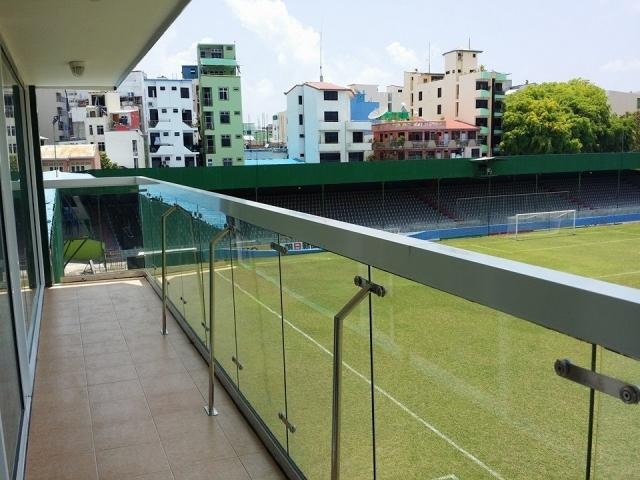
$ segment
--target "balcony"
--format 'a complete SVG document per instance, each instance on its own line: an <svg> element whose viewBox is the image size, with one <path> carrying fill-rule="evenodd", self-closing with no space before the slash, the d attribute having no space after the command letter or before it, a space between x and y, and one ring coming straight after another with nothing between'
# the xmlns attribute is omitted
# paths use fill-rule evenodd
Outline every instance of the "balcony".
<svg viewBox="0 0 640 480"><path fill-rule="evenodd" d="M160 335L162 303L144 277L123 280L83 283L53 288L47 292L42 323L34 402L30 428L27 479L66 478L65 471L83 479L131 478L147 474L149 479L192 478L207 471L224 478L285 478L223 389L216 382L216 407L220 414L216 417L205 416L202 409L208 394L208 376L206 363L170 315L168 319L168 336Z"/></svg>
<svg viewBox="0 0 640 480"><path fill-rule="evenodd" d="M476 99L489 99L491 96L491 94L489 90L479 89L481 90L476 90Z"/></svg>
<svg viewBox="0 0 640 480"><path fill-rule="evenodd" d="M490 110L487 108L476 108L476 112L475 116L478 117L488 117L490 114Z"/></svg>
<svg viewBox="0 0 640 480"><path fill-rule="evenodd" d="M478 134L484 136L489 135L489 127L487 126L480 126L479 129Z"/></svg>
<svg viewBox="0 0 640 480"><path fill-rule="evenodd" d="M80 388L79 400L64 393L52 400L34 400L42 413L57 405L83 413L92 426L112 425L114 433L78 430L78 437L92 438L93 446L74 463L97 461L97 470L117 478L161 471L182 479L186 468L214 468L228 452L230 465L245 461L231 438L242 419L228 419L237 404L290 478L371 478L374 472L379 478L547 478L551 468L558 479L585 477L588 434L620 462L602 464L604 478L626 477L635 469L635 458L625 458L626 444L615 446L603 440L622 431L634 436L635 407L556 375L555 360L567 358L584 367L605 355L607 372L618 377L637 378L640 371L632 359L638 357L640 293L633 289L332 220L144 178L120 178L76 182L48 181L46 188L58 187L52 222L53 269L59 272L64 257L57 237L61 195L90 195L108 186L127 187L137 199L142 233L128 263L146 275L133 283L54 288L55 301L47 299L46 322L61 312L61 321L43 325L43 339L50 328L66 338L60 346L43 346L42 359L77 353L88 386ZM200 412L211 372L203 359L213 355L217 381L229 394L216 390L220 415L214 420ZM111 419L119 419L139 442L102 451L95 443L122 438ZM54 433L40 441L55 450L77 442L50 442L65 411L40 421ZM169 336L157 334L162 305L144 285L145 281L167 301ZM606 414L592 433L586 427L595 394ZM122 382L127 384L92 388L104 369L108 384ZM73 361L62 360L69 382L74 382ZM151 458L155 471L136 466ZM124 359L108 350L127 347ZM42 362L46 373L58 368ZM163 379L146 378L151 371ZM192 341L198 354L188 350Z"/></svg>

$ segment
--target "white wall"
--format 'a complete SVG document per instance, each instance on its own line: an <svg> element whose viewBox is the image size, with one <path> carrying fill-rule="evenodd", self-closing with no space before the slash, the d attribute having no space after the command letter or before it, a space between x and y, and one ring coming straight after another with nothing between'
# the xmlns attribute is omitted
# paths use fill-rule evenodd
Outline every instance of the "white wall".
<svg viewBox="0 0 640 480"><path fill-rule="evenodd" d="M131 168L139 168L143 167L144 151L143 135L138 131L134 130L128 131L114 131L106 132L104 137L106 149L109 159L122 167ZM137 154L133 148L133 141L135 141L137 146Z"/></svg>

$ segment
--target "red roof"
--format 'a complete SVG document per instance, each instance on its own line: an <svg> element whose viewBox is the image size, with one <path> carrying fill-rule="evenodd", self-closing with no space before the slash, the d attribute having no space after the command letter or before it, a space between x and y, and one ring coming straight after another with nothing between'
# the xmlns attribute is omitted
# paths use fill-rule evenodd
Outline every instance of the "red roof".
<svg viewBox="0 0 640 480"><path fill-rule="evenodd" d="M468 123L455 120L446 119L445 122L446 122L446 126L445 128L449 130L454 130L459 129L468 130L470 129L479 130L479 127L476 126Z"/></svg>

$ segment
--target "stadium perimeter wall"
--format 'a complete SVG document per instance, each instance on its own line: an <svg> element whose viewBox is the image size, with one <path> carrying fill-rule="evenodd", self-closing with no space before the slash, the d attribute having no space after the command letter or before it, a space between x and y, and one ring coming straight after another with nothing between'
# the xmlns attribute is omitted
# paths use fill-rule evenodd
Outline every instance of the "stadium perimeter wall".
<svg viewBox="0 0 640 480"><path fill-rule="evenodd" d="M409 234L408 236L419 239L426 240L439 240L465 237L494 235L507 233L508 225L501 222L501 224L484 225L455 228L436 229ZM576 218L576 227L582 227L640 221L640 214L612 214L608 215L587 217L580 217Z"/></svg>
<svg viewBox="0 0 640 480"><path fill-rule="evenodd" d="M239 189L251 189L313 185L326 185L405 181L416 180L477 178L496 177L509 175L567 173L640 169L640 152L619 153L505 156L483 161L466 159L443 159L342 163L223 167L127 169L97 170L90 172L97 177L126 176L144 176L210 191L219 191Z"/></svg>

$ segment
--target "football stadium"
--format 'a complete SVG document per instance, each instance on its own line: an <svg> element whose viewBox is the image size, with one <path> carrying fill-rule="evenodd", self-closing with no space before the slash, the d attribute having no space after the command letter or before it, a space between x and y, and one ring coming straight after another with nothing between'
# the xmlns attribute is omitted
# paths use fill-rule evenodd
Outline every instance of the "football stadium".
<svg viewBox="0 0 640 480"><path fill-rule="evenodd" d="M76 271L82 279L127 270L145 270L168 307L205 355L213 337L217 375L235 392L265 432L308 479L331 476L336 315L355 293L354 276L383 287L385 294L358 303L343 321L341 344L341 476L353 478L396 478L401 471L403 478L579 478L587 469L599 479L631 475L633 453L626 457L621 430L634 438L634 417L623 401L568 380L554 372L555 361L569 359L572 364L631 382L639 372L634 362L619 352L567 334L559 322L527 321L503 306L496 308L451 292L457 288L482 287L483 277L453 278L454 288L431 286L384 267L385 250L356 244L354 249L368 253L369 263L349 256L349 247L327 248L323 238L264 227L265 218L255 222L212 206L209 194L161 182L140 186L58 189L55 202L62 220L52 235L54 270L65 273L64 261L93 267ZM230 188L247 181L243 178L227 179L220 198L245 198L280 207L273 212L301 211L301 219L321 223L330 218L348 233L410 245L435 245L481 253L480 263L494 257L529 264L534 275L547 276L551 270L564 273L582 289L590 279L637 289L640 284L637 243L640 235L640 175L633 169L509 174L522 167L523 159L496 159L490 165L459 161L458 169L474 168L473 178L437 171L441 165L404 167L423 168L421 179L398 180L399 168L384 165L378 182L312 184L309 179L320 178L297 166L281 177L299 185L266 186L250 189ZM500 305L518 304L526 309L554 310L569 322L579 322L583 307L555 292L548 299L532 289L510 290L507 284ZM105 247L95 258L73 258L70 244L85 236ZM528 168L543 169L558 157L528 159ZM592 163L595 159L584 156L561 159ZM506 170L505 175L486 175L487 168ZM619 155L598 162L620 162Z"/></svg>

